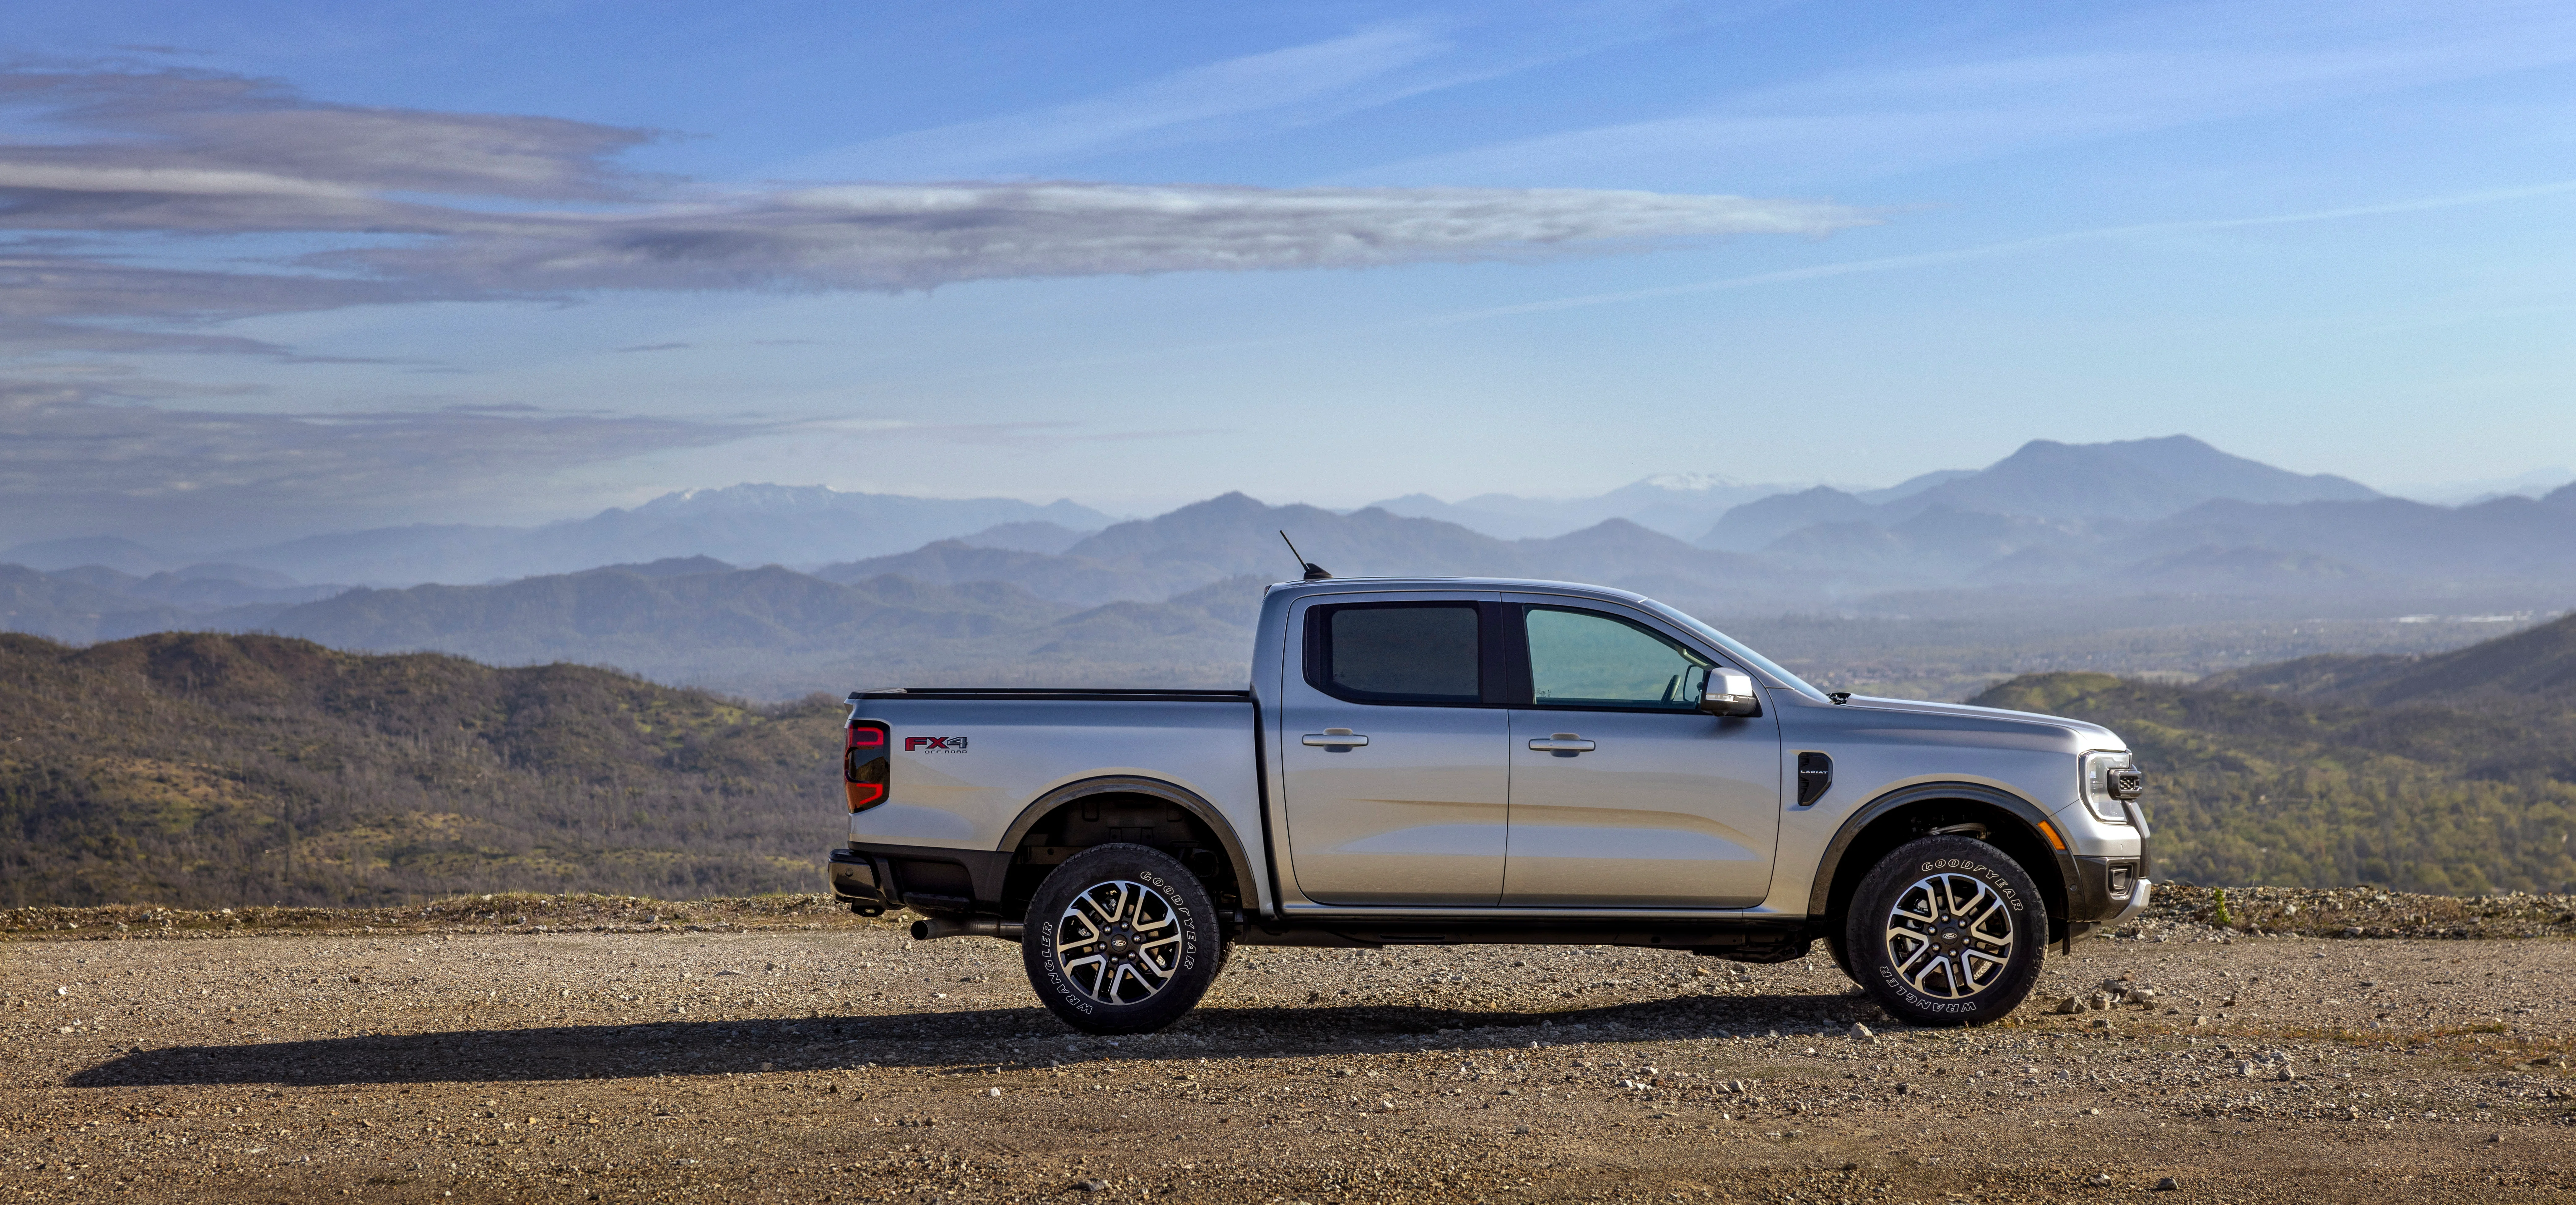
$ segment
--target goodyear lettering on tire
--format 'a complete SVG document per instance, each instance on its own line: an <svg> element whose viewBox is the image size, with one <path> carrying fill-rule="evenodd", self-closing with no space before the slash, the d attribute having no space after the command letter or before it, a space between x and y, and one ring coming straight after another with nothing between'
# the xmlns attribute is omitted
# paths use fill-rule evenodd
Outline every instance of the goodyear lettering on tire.
<svg viewBox="0 0 2576 1205"><path fill-rule="evenodd" d="M1185 895L1166 880L1150 871L1139 872L1136 877L1163 894L1180 929L1182 940L1182 951L1179 967L1185 969L1195 967L1198 936Z"/></svg>
<svg viewBox="0 0 2576 1205"><path fill-rule="evenodd" d="M1919 873L1928 874L1944 870L1959 871L1976 875L2008 902L2009 906L2017 912L2026 910L2024 899L2006 878L1985 864L1962 859L1947 858L1924 860L1919 867Z"/></svg>

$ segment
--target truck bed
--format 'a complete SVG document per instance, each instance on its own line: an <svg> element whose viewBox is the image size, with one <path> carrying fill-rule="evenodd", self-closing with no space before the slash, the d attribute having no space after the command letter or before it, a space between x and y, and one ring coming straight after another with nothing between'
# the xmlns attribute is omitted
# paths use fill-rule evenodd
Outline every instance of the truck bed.
<svg viewBox="0 0 2576 1205"><path fill-rule="evenodd" d="M887 859L909 892L967 896L980 906L997 900L1013 858L1038 817L1072 800L1095 797L1114 801L1144 795L1159 799L1152 823L1184 827L1183 814L1195 814L1216 832L1237 836L1221 844L1256 907L1267 901L1256 696L1249 690L937 687L853 692L849 697L854 719L887 725L888 801L850 816L851 848ZM1119 815L1103 814L1100 823L1121 823ZM1078 809L1077 822L1099 808Z"/></svg>

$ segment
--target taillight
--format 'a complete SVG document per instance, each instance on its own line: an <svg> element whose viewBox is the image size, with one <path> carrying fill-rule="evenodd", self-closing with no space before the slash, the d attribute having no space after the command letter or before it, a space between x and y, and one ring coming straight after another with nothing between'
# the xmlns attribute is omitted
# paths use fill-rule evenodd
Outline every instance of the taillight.
<svg viewBox="0 0 2576 1205"><path fill-rule="evenodd" d="M884 802L888 792L888 728L880 722L853 720L848 726L844 757L845 787L850 811L855 813Z"/></svg>

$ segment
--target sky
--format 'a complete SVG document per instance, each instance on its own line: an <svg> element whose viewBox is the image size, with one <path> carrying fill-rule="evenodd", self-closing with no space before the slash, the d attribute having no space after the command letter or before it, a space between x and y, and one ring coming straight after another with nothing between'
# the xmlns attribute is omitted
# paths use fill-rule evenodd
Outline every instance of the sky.
<svg viewBox="0 0 2576 1205"><path fill-rule="evenodd" d="M900 5L230 1L224 5L37 0L0 27L0 542L92 534L225 545L398 522L542 522L681 489L763 481L931 496L1067 497L1114 514L1147 514L1226 491L1343 507L1402 494L1584 496L1662 472L1865 486L1996 460L2030 438L2086 442L2188 433L2255 460L2446 498L2576 463L2576 9L2563 3L1744 3Z"/></svg>

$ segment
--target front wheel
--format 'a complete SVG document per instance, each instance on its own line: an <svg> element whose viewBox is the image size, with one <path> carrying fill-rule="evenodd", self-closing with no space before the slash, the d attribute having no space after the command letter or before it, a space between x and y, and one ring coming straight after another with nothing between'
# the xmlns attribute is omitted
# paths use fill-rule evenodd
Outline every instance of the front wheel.
<svg viewBox="0 0 2576 1205"><path fill-rule="evenodd" d="M2035 987L2045 953L2049 925L2045 903L2029 873L1997 847L1965 836L1937 836L1912 841L1887 855L1863 878L1850 901L1843 944L1854 977L1896 1019L1920 1025L1984 1024L2007 1016Z"/></svg>
<svg viewBox="0 0 2576 1205"><path fill-rule="evenodd" d="M1041 883L1030 903L1023 930L1023 959L1033 988L1051 1012L1075 1027L1097 1035L1142 1032L1165 1027L1194 1007L1223 966L1225 945L1213 902L1200 882L1177 860L1149 846L1122 843L1092 847L1067 859Z"/></svg>

